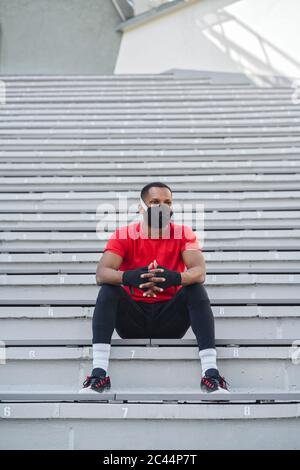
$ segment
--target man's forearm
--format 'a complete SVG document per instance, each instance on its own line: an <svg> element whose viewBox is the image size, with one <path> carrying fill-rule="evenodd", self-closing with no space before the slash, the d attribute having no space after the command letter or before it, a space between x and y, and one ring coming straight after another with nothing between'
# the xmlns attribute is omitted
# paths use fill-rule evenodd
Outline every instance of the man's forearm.
<svg viewBox="0 0 300 470"><path fill-rule="evenodd" d="M98 286L104 283L107 283L115 285L121 285L122 283L123 271L116 270L111 268L106 268L102 267L96 274L96 282ZM198 282L202 283L205 282L205 274L202 269L203 268L197 267L193 267L181 273L182 285L187 285L192 284Z"/></svg>
<svg viewBox="0 0 300 470"><path fill-rule="evenodd" d="M115 285L121 285L122 283L123 271L116 270L111 268L106 268L102 267L101 270L97 271L96 276L96 281L97 285L100 285L104 283L107 283Z"/></svg>
<svg viewBox="0 0 300 470"><path fill-rule="evenodd" d="M183 286L191 284L198 282L203 283L205 282L205 274L202 269L203 268L197 267L193 267L181 273L182 284Z"/></svg>

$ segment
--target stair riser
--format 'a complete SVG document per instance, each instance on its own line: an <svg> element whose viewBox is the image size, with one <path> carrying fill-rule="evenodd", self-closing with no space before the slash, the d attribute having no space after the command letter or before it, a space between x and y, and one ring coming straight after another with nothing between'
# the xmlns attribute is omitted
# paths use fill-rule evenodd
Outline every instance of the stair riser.
<svg viewBox="0 0 300 470"><path fill-rule="evenodd" d="M52 340L74 340L76 345L76 340L86 341L86 344L90 344L92 337L92 323L91 319L80 319L76 318L68 319L47 318L43 319L35 319L0 319L1 341L14 340ZM298 339L300 328L300 315L299 318L282 318L284 317L272 318L215 318L216 338L223 340L236 338L238 340L261 340L266 339L270 340L283 339L290 340L291 338ZM191 338L196 339L191 327L187 332L183 337L184 339ZM119 338L119 335L114 331L113 338Z"/></svg>
<svg viewBox="0 0 300 470"><path fill-rule="evenodd" d="M206 420L174 419L129 419L55 419L48 420L28 419L15 419L1 420L0 425L1 440L0 449L26 449L43 450L64 449L68 450L99 449L154 449L180 449L185 450L192 449L282 449L287 450L300 448L299 439L299 421L296 417L276 419L276 432L274 432L274 419L266 418L257 420L233 419L217 419L218 409L215 419Z"/></svg>
<svg viewBox="0 0 300 470"><path fill-rule="evenodd" d="M8 286L0 286L0 299L3 299L1 304L5 303L5 299L9 300L14 299L23 299L25 303L32 304L37 298L40 303L58 303L71 304L78 300L78 305L87 303L94 305L98 294L98 287L94 286L82 285L78 278L78 285L68 285L63 282L61 286L57 286L49 284L41 286L28 284L24 286L18 286L14 285ZM253 304L260 303L260 300L269 299L273 299L274 304L276 302L285 303L283 299L299 301L299 284L261 284L245 285L209 286L206 282L206 287L209 297L215 304L221 299L226 299L234 301L240 300L241 305L245 303L245 299L253 299Z"/></svg>
<svg viewBox="0 0 300 470"><path fill-rule="evenodd" d="M113 355L111 355L108 372L111 378L113 390L122 389L138 391L144 390L151 391L160 390L177 391L192 390L196 392L200 390L199 386L201 374L200 360L160 360L143 359L135 360L127 360L113 359ZM78 391L81 387L85 376L90 374L92 367L92 361L75 359L51 359L47 360L9 360L1 366L0 389L4 391ZM229 359L218 359L219 370L228 380L233 391L242 389L247 390L251 389L259 391L271 390L276 391L295 391L300 390L300 381L299 366L292 364L291 359L266 359L262 358L242 359L237 357Z"/></svg>

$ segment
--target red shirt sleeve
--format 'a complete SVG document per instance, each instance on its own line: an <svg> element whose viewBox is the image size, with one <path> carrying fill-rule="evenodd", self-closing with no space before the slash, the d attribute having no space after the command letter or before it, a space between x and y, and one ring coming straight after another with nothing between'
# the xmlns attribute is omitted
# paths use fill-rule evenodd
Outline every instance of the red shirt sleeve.
<svg viewBox="0 0 300 470"><path fill-rule="evenodd" d="M186 250L198 250L202 252L202 247L200 247L199 238L198 240L197 234L193 231L191 227L184 225L183 228L183 235L182 239L181 252L185 251Z"/></svg>
<svg viewBox="0 0 300 470"><path fill-rule="evenodd" d="M106 251L111 251L117 254L123 258L124 258L126 251L126 239L123 238L119 236L121 230L117 229L110 237L107 242L103 250L103 254Z"/></svg>

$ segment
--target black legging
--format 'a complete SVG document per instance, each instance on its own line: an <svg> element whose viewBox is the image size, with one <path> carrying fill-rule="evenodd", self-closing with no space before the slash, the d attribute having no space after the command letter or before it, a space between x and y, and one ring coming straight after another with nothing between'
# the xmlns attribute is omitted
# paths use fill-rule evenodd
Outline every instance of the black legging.
<svg viewBox="0 0 300 470"><path fill-rule="evenodd" d="M215 348L214 318L209 299L205 287L199 282L182 287L173 298L167 301L159 301L151 303L133 300L130 296L121 286L109 284L102 284L98 294L94 311L92 324L93 336L93 343L105 343L110 344L114 328L121 338L182 338L191 326L196 337L199 349Z"/></svg>

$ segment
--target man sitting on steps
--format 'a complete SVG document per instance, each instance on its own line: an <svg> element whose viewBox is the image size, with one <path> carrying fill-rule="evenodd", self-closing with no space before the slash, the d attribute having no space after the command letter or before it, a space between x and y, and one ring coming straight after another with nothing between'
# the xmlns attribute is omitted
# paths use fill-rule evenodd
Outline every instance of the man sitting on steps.
<svg viewBox="0 0 300 470"><path fill-rule="evenodd" d="M202 369L201 389L206 392L222 392L227 391L226 381L219 373L216 362L214 319L207 292L203 284L205 280L205 261L196 235L190 227L169 222L172 215L172 191L165 183L155 182L146 185L141 192L139 210L143 215L143 221L118 228L109 239L97 267L96 277L97 285L101 285L97 298L92 321L93 343L93 370L83 383L83 391L90 390L100 392L111 387L110 378L107 374L112 335L115 328L120 338L182 338L191 326L197 340Z"/></svg>

